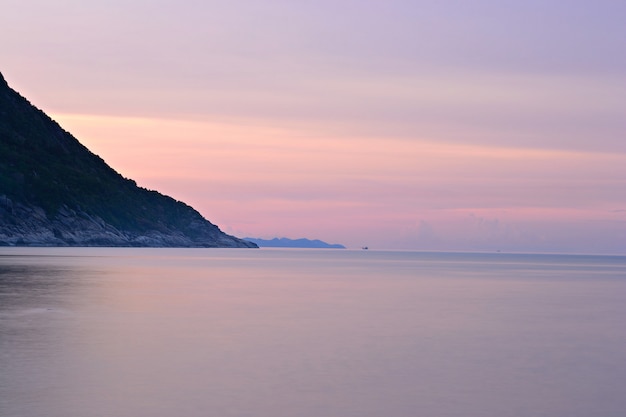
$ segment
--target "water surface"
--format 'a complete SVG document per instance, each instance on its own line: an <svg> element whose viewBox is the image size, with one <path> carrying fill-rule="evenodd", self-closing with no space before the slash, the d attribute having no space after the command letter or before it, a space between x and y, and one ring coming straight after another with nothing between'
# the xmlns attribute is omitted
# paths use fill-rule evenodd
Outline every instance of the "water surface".
<svg viewBox="0 0 626 417"><path fill-rule="evenodd" d="M504 254L465 254L333 250L310 250L34 248L0 248L0 415L10 417L115 417L230 416L287 417L473 416L480 417L622 417L626 411L626 299L626 257Z"/></svg>

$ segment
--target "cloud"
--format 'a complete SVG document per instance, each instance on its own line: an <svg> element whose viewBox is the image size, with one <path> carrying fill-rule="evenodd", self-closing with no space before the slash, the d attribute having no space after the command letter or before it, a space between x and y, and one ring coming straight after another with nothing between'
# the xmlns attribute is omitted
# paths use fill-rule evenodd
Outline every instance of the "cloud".
<svg viewBox="0 0 626 417"><path fill-rule="evenodd" d="M247 235L303 235L324 230L323 239L361 246L403 245L431 248L558 248L617 248L620 243L617 233L623 226L624 189L626 144L624 110L626 57L623 51L625 5L619 2L478 2L454 4L439 2L278 1L186 2L163 1L51 2L7 0L11 13L0 15L3 73L8 81L36 105L56 115L62 125L122 173L149 188L158 189L193 204L210 219Z"/></svg>

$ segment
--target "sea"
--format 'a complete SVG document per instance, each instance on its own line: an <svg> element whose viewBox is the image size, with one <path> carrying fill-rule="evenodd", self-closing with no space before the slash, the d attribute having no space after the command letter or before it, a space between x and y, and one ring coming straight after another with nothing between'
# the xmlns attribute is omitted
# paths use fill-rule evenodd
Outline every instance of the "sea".
<svg viewBox="0 0 626 417"><path fill-rule="evenodd" d="M0 248L0 416L7 417L445 417L620 417L626 416L626 257L552 254L466 253L358 250L261 249L27 248Z"/></svg>

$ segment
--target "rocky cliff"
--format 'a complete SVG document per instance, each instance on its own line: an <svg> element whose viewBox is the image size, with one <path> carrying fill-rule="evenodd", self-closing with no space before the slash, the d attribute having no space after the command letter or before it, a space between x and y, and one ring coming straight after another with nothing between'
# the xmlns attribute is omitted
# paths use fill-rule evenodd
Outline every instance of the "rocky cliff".
<svg viewBox="0 0 626 417"><path fill-rule="evenodd" d="M254 244L226 234L190 206L154 191L138 187L133 180L124 178L46 115L9 87L0 73L0 245L61 246L133 246L156 247L257 247Z"/></svg>

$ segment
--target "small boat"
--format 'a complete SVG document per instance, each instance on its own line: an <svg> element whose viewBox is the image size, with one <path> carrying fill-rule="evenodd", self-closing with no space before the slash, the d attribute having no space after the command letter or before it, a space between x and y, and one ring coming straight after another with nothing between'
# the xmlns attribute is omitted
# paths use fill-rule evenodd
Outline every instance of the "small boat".
<svg viewBox="0 0 626 417"><path fill-rule="evenodd" d="M366 246L363 246L362 249L363 250L367 250L370 249Z"/></svg>

